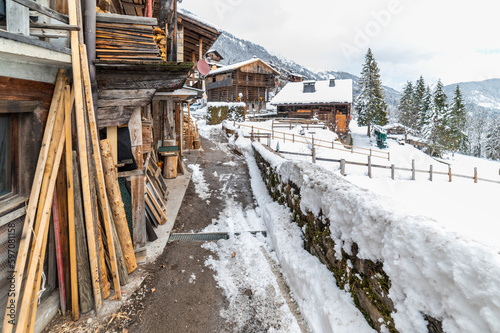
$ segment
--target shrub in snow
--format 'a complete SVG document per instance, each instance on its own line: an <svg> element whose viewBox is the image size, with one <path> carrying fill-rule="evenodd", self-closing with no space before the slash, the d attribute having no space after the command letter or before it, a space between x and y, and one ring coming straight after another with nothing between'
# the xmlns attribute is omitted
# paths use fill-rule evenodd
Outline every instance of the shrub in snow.
<svg viewBox="0 0 500 333"><path fill-rule="evenodd" d="M237 121L239 122L244 121L244 116L246 103L237 103L215 102L208 103L207 123L211 125L215 125L220 124L223 120Z"/></svg>

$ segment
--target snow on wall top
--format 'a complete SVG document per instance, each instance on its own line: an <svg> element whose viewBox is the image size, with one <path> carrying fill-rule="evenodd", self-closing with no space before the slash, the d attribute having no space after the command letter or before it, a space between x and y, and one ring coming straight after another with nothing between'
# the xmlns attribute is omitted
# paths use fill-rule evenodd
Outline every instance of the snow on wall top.
<svg viewBox="0 0 500 333"><path fill-rule="evenodd" d="M352 79L347 79L343 80L335 80L335 87L330 87L330 80L320 81L316 81L315 86L316 91L312 93L303 93L303 84L311 82L311 81L298 82L294 83L289 83L275 96L271 102L272 105L289 104L300 104L323 103L352 103L353 98L352 83Z"/></svg>
<svg viewBox="0 0 500 333"><path fill-rule="evenodd" d="M210 71L208 75L213 75L231 71L238 68L251 64L255 62L261 62L278 74L280 73L277 71L265 62L259 58L252 58L252 59L245 61L226 66Z"/></svg>

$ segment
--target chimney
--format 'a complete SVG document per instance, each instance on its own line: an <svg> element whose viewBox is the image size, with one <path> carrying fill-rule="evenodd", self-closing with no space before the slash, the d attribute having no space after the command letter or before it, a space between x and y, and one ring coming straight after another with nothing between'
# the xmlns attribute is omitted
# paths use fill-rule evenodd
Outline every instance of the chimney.
<svg viewBox="0 0 500 333"><path fill-rule="evenodd" d="M314 93L316 91L315 88L315 81L304 81L303 84L303 93Z"/></svg>
<svg viewBox="0 0 500 333"><path fill-rule="evenodd" d="M330 80L329 85L329 87L335 87L336 83L335 81L335 77L331 76L329 80Z"/></svg>

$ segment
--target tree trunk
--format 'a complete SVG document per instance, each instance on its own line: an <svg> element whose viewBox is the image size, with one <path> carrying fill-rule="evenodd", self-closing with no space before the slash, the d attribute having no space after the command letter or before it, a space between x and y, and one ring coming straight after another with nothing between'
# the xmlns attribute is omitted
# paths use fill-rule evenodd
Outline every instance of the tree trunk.
<svg viewBox="0 0 500 333"><path fill-rule="evenodd" d="M125 260L128 273L134 271L137 267L136 259L125 213L124 206L121 196L118 181L118 177L111 153L111 146L107 140L102 140L100 143L101 147L102 161L104 171L106 187L108 198L113 215L113 219Z"/></svg>

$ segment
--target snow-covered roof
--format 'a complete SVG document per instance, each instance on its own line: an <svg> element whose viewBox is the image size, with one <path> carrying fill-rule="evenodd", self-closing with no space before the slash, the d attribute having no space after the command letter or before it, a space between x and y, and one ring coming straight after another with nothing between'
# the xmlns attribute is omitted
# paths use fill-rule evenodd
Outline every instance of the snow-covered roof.
<svg viewBox="0 0 500 333"><path fill-rule="evenodd" d="M208 21L186 10L182 8L178 10L178 14L184 15L192 20L196 21L200 24L215 30L219 33L222 33L222 30L215 25Z"/></svg>
<svg viewBox="0 0 500 333"><path fill-rule="evenodd" d="M310 83L314 81L309 81L289 83L272 99L271 104L273 105L288 104L301 104L324 103L352 103L353 98L352 83L352 79L347 79L343 80L335 80L335 86L330 88L330 80L320 81L315 81L315 88L315 92L305 93L303 91L304 83Z"/></svg>
<svg viewBox="0 0 500 333"><path fill-rule="evenodd" d="M252 59L245 61L226 66L217 69L210 72L209 73L208 75L220 74L221 73L228 72L247 65L251 64L255 62L261 62L272 70L277 74L279 74L279 72L278 72L268 64L262 60L258 58L252 58Z"/></svg>

